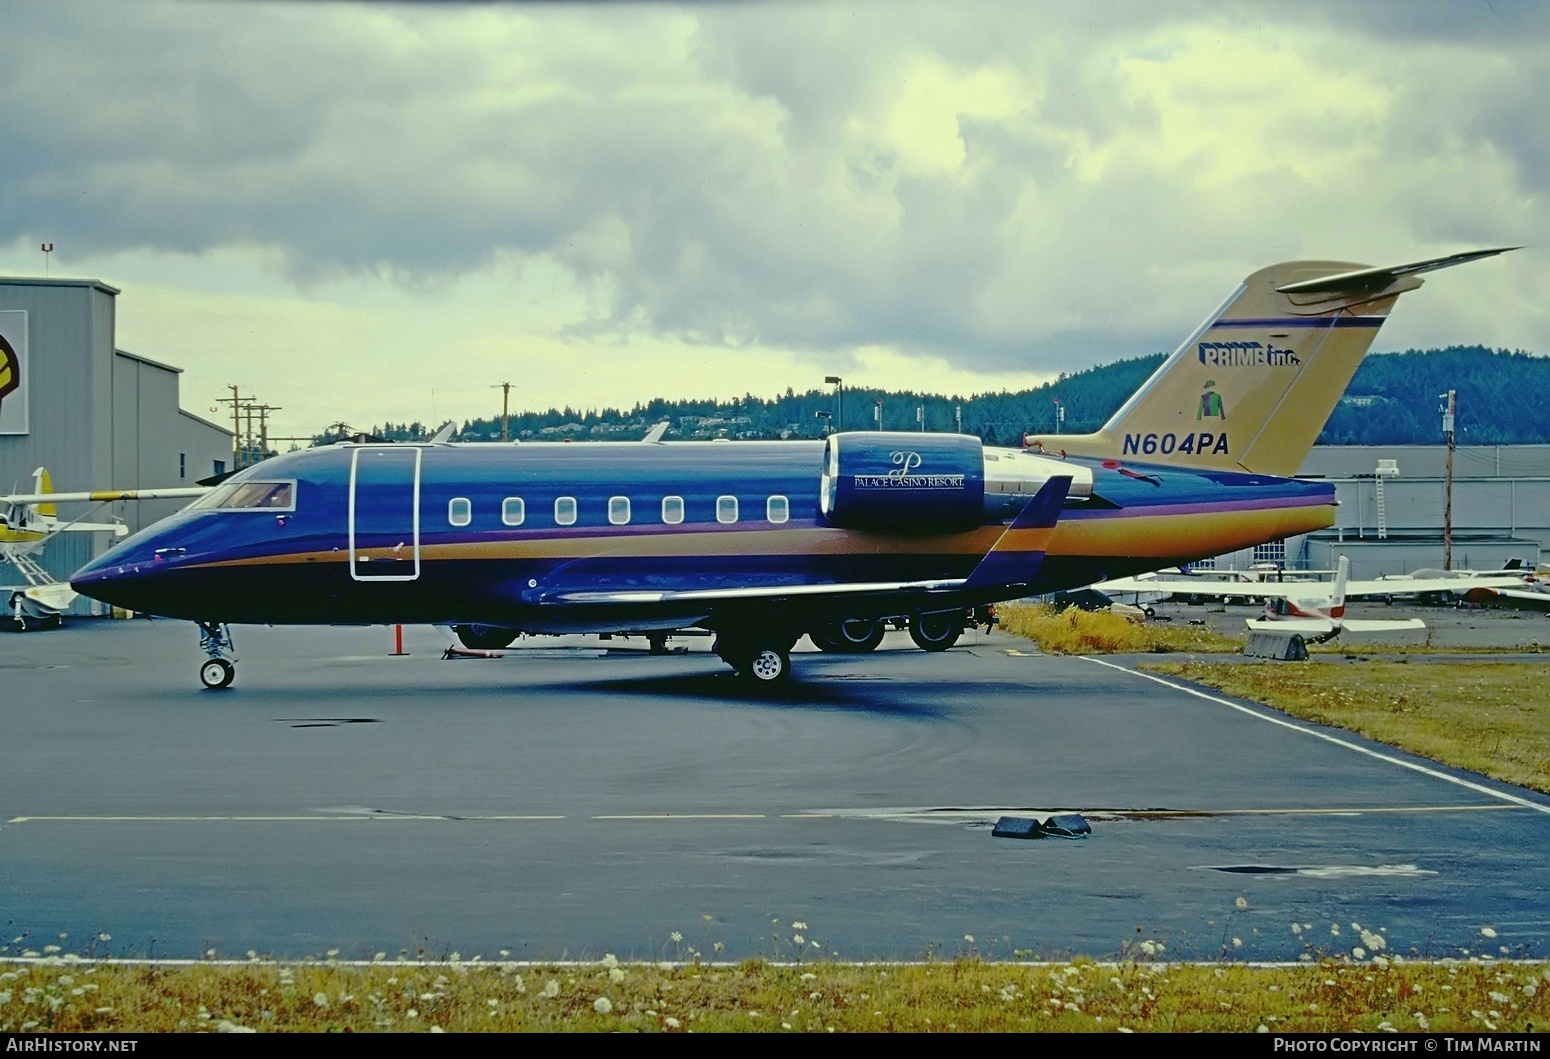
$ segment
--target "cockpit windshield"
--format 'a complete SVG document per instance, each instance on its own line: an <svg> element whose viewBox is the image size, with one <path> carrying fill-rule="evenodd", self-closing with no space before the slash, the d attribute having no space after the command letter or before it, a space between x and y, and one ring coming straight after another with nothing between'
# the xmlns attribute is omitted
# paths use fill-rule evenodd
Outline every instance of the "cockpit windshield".
<svg viewBox="0 0 1550 1059"><path fill-rule="evenodd" d="M189 505L189 510L294 510L294 482L243 481L224 484Z"/></svg>

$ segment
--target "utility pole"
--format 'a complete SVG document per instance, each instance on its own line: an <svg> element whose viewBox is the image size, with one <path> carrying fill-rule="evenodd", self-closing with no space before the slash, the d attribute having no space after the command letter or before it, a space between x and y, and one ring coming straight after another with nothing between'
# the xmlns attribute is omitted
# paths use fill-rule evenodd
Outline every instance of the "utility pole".
<svg viewBox="0 0 1550 1059"><path fill-rule="evenodd" d="M824 382L836 386L836 407L835 411L836 417L835 429L843 432L843 378L836 376L827 376Z"/></svg>
<svg viewBox="0 0 1550 1059"><path fill-rule="evenodd" d="M272 411L281 410L281 406L271 406L265 404L252 406L259 414L259 462L267 458L270 438L267 433L267 414Z"/></svg>
<svg viewBox="0 0 1550 1059"><path fill-rule="evenodd" d="M1055 411L1055 434L1058 435L1062 433L1062 427L1064 420L1064 406L1059 398L1054 398L1053 400Z"/></svg>
<svg viewBox="0 0 1550 1059"><path fill-rule="evenodd" d="M228 403L232 404L233 428L233 470L240 469L242 465L240 460L241 448L241 411L243 398L240 394L238 385L228 384L227 388L232 392L232 397L228 398L218 399L217 403Z"/></svg>
<svg viewBox="0 0 1550 1059"><path fill-rule="evenodd" d="M921 432L925 432L924 413L924 405L917 405L917 423L918 427Z"/></svg>
<svg viewBox="0 0 1550 1059"><path fill-rule="evenodd" d="M45 257L45 277L49 277L51 255L54 249L54 245L52 242L40 243L40 249Z"/></svg>
<svg viewBox="0 0 1550 1059"><path fill-rule="evenodd" d="M490 388L499 388L503 390L502 435L501 440L504 442L509 441L509 393L513 384L509 382L504 382Z"/></svg>
<svg viewBox="0 0 1550 1059"><path fill-rule="evenodd" d="M963 430L962 423L962 409L961 404L955 406L955 416L956 432L962 434Z"/></svg>
<svg viewBox="0 0 1550 1059"><path fill-rule="evenodd" d="M1446 394L1438 396L1446 399L1446 405L1442 408L1443 418L1442 428L1446 438L1447 450L1445 480L1445 504L1443 534L1443 567L1445 571L1451 570L1452 517L1451 513L1456 424L1456 391L1451 389Z"/></svg>

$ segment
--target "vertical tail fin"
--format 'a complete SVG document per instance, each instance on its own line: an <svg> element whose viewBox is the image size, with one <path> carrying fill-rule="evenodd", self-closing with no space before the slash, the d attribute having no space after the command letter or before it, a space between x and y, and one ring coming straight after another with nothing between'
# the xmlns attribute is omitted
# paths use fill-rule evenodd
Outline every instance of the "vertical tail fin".
<svg viewBox="0 0 1550 1059"><path fill-rule="evenodd" d="M1330 617L1336 619L1343 618L1345 610L1345 601L1349 564L1348 556L1342 554L1338 561L1329 612Z"/></svg>
<svg viewBox="0 0 1550 1059"><path fill-rule="evenodd" d="M1399 295L1423 285L1417 274L1505 252L1501 247L1380 269L1332 261L1294 261L1253 272L1219 311L1169 357L1097 434L1030 437L1028 443L1077 455L1283 475L1294 474L1326 422Z"/></svg>
<svg viewBox="0 0 1550 1059"><path fill-rule="evenodd" d="M40 466L34 470L34 493L40 495L54 492L50 475L46 468ZM51 502L42 502L30 505L34 515L43 518L57 518L57 506Z"/></svg>

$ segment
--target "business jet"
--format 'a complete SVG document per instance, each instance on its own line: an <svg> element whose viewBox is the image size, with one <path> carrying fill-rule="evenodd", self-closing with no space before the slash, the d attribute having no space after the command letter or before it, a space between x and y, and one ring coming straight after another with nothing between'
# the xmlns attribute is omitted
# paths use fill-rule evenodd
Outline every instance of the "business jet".
<svg viewBox="0 0 1550 1059"><path fill-rule="evenodd" d="M1291 478L1399 296L1422 285L1420 274L1499 253L1504 247L1382 268L1327 261L1288 262L1253 272L1095 435L1031 437L1024 448L995 447L961 434L842 432L816 442L453 443L444 433L426 444L339 444L291 453L245 469L179 513L126 540L76 573L74 589L108 604L197 622L206 658L199 677L211 689L229 687L235 674L229 624L425 623L502 630L501 634L706 629L720 658L755 686L788 679L792 646L805 634L831 638L848 624L905 616L918 642L950 645L970 608L1188 562L1333 525L1334 486Z"/></svg>

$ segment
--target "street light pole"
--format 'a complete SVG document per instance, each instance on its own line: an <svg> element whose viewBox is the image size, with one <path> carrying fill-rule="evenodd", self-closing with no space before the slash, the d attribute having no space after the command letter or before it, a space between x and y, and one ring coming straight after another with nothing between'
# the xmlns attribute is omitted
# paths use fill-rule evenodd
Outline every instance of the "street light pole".
<svg viewBox="0 0 1550 1059"><path fill-rule="evenodd" d="M843 430L843 378L836 376L827 376L824 382L836 386L836 417L835 428L838 432Z"/></svg>
<svg viewBox="0 0 1550 1059"><path fill-rule="evenodd" d="M1445 571L1451 570L1451 538L1452 523L1451 510L1455 443L1456 405L1456 391L1451 389L1446 394L1438 396L1445 398L1447 402L1443 409L1443 431L1446 438L1447 448L1445 482L1445 507L1443 531L1443 567Z"/></svg>

